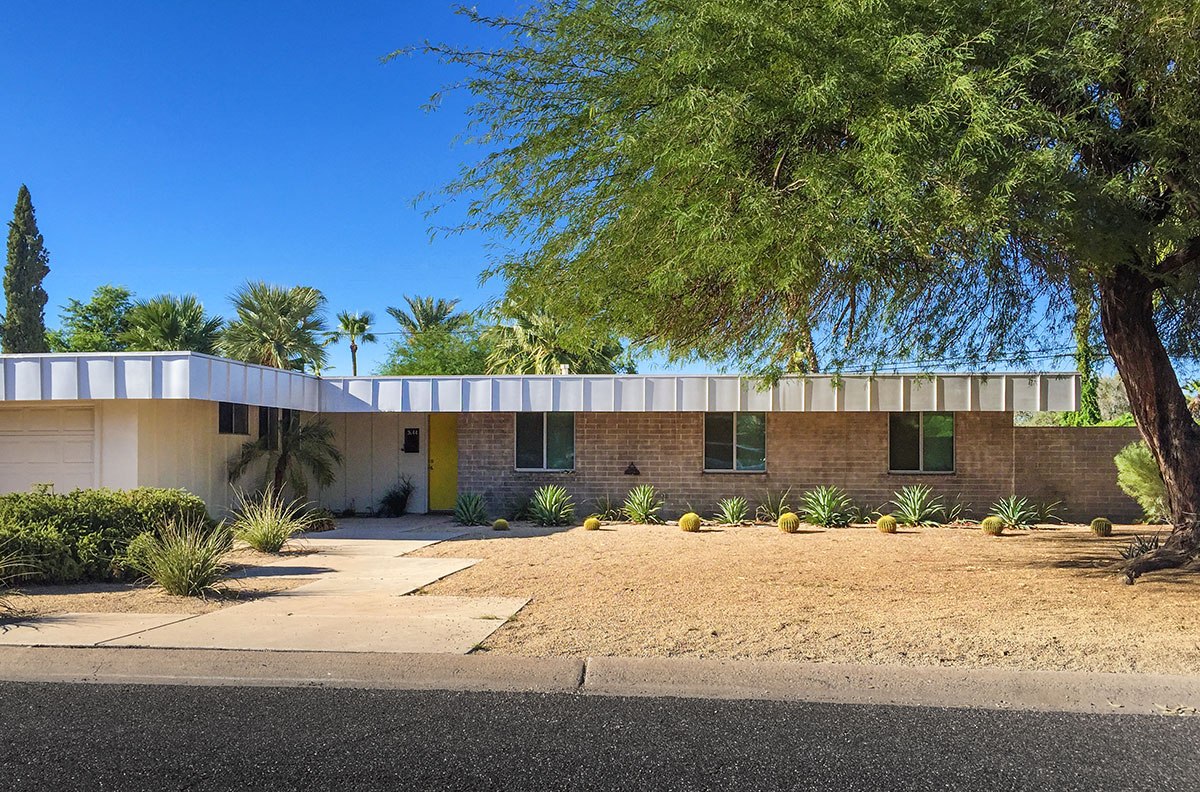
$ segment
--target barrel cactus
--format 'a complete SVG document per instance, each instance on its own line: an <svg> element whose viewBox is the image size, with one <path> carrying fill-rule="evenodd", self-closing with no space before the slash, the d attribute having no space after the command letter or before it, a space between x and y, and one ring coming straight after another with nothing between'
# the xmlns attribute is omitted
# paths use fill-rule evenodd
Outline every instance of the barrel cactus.
<svg viewBox="0 0 1200 792"><path fill-rule="evenodd" d="M697 513L690 512L685 514L680 518L679 523L680 528L686 532L699 532L701 525L701 519Z"/></svg>
<svg viewBox="0 0 1200 792"><path fill-rule="evenodd" d="M501 518L494 521L492 528L497 531L504 531L509 530L509 525L507 520Z"/></svg>
<svg viewBox="0 0 1200 792"><path fill-rule="evenodd" d="M1005 528L1005 523L1001 518L994 516L988 516L981 523L981 528L984 533L990 536L1000 536L1003 532Z"/></svg>
<svg viewBox="0 0 1200 792"><path fill-rule="evenodd" d="M1091 522L1091 529L1094 534L1099 537L1107 537L1112 536L1113 526L1110 520L1102 517L1098 517Z"/></svg>
<svg viewBox="0 0 1200 792"><path fill-rule="evenodd" d="M877 521L876 526L879 532L889 534L896 533L898 529L898 521L891 514L881 515Z"/></svg>
<svg viewBox="0 0 1200 792"><path fill-rule="evenodd" d="M601 522L596 516L591 516L586 518L583 524L584 529L590 531L598 530L601 526Z"/></svg>
<svg viewBox="0 0 1200 792"><path fill-rule="evenodd" d="M799 530L800 524L800 520L798 516L791 512L785 512L778 517L778 526L780 530L786 533L795 533Z"/></svg>

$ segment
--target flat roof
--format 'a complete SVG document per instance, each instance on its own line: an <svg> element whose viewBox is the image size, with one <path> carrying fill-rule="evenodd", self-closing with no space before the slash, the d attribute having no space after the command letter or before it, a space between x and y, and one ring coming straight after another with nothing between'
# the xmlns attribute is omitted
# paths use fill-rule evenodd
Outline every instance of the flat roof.
<svg viewBox="0 0 1200 792"><path fill-rule="evenodd" d="M127 399L190 399L233 402L322 413L381 412L634 412L753 411L776 412L1006 411L1075 411L1079 406L1080 375L1073 372L1027 372L819 375L787 376L770 385L756 377L737 375L506 375L390 377L320 377L191 352L126 352L0 355L0 402L25 402Z"/></svg>

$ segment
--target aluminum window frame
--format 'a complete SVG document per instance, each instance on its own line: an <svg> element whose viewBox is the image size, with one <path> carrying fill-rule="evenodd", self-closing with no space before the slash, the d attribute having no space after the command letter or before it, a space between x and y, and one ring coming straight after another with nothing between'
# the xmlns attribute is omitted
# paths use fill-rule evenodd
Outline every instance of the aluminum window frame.
<svg viewBox="0 0 1200 792"><path fill-rule="evenodd" d="M765 474L769 471L767 448L767 411L743 410L741 411L715 411L703 413L705 416L712 414L729 414L733 416L732 427L732 435L730 439L732 454L732 468L709 468L706 463L707 459L706 446L708 441L707 434L707 420L702 426L702 472L708 474L726 474L759 475ZM763 433L763 468L739 468L737 451L738 423L738 415L749 414L762 415Z"/></svg>
<svg viewBox="0 0 1200 792"><path fill-rule="evenodd" d="M559 473L574 472L576 468L577 428L576 413L572 411L540 411L542 422L542 447L541 451L542 467L521 467L517 465L517 419L518 413L513 413L513 469L517 472L534 472ZM554 413L569 413L572 417L572 468L555 468L545 467L548 454L548 444L547 415Z"/></svg>
<svg viewBox="0 0 1200 792"><path fill-rule="evenodd" d="M955 411L934 410L930 411L919 410L915 411L893 411L888 413L888 431L887 458L889 475L955 475L957 467L957 428L958 424ZM952 424L951 439L951 466L949 470L925 470L925 445L924 418L927 413L936 413L950 415ZM892 415L914 413L918 416L918 460L919 470L892 469L891 465L892 434L891 421Z"/></svg>

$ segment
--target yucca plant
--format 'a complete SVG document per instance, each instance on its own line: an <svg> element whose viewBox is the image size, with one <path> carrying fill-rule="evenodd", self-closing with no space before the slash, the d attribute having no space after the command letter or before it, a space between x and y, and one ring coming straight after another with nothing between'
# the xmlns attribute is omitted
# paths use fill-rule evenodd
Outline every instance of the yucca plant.
<svg viewBox="0 0 1200 792"><path fill-rule="evenodd" d="M458 524L469 526L489 524L488 514L482 495L471 493L462 493L457 496L453 514L453 521Z"/></svg>
<svg viewBox="0 0 1200 792"><path fill-rule="evenodd" d="M1025 498L1019 498L1015 496L1009 496L994 503L991 508L991 514L1003 521L1005 527L1014 528L1027 528L1037 523L1039 515L1038 509Z"/></svg>
<svg viewBox="0 0 1200 792"><path fill-rule="evenodd" d="M231 545L230 530L222 523L212 528L199 519L181 522L171 521L163 525L156 534L149 532L140 535L131 542L126 558L131 567L154 581L170 594L180 596L201 596L215 589L216 584L228 577L228 566L221 560Z"/></svg>
<svg viewBox="0 0 1200 792"><path fill-rule="evenodd" d="M790 488L774 494L768 490L764 492L762 500L756 510L756 518L763 522L776 523L781 515L791 510L789 503L790 493Z"/></svg>
<svg viewBox="0 0 1200 792"><path fill-rule="evenodd" d="M846 492L840 488L831 486L821 486L804 494L801 500L800 516L809 524L830 528L848 526L851 521L850 514L852 503Z"/></svg>
<svg viewBox="0 0 1200 792"><path fill-rule="evenodd" d="M940 524L939 517L944 517L945 511L941 498L933 496L931 488L924 485L914 485L903 488L893 496L892 504L895 508L891 512L900 524L907 526L936 526Z"/></svg>
<svg viewBox="0 0 1200 792"><path fill-rule="evenodd" d="M238 494L238 504L233 517L233 537L262 553L278 554L294 535L306 531L316 518L299 500L287 501L270 487L259 495Z"/></svg>
<svg viewBox="0 0 1200 792"><path fill-rule="evenodd" d="M574 503L564 488L556 485L548 485L540 488L535 492L530 502L527 513L531 522L541 526L555 526L571 524L574 514Z"/></svg>
<svg viewBox="0 0 1200 792"><path fill-rule="evenodd" d="M720 500L717 505L717 510L713 520L722 525L737 525L742 523L747 519L748 505L744 497L733 497Z"/></svg>
<svg viewBox="0 0 1200 792"><path fill-rule="evenodd" d="M622 507L621 512L632 522L638 524L655 524L661 522L657 515L664 503L655 487L651 485L641 485L630 490Z"/></svg>

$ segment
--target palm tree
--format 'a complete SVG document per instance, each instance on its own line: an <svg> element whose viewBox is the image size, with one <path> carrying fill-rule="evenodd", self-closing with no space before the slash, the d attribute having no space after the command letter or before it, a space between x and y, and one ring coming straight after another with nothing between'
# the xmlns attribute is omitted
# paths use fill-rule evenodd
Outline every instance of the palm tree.
<svg viewBox="0 0 1200 792"><path fill-rule="evenodd" d="M417 297L405 295L404 299L408 305L408 310L394 307L387 307L388 313L395 318L402 328L411 336L431 329L438 328L452 332L458 329L471 318L467 313L453 311L461 300L456 298L451 300L429 297Z"/></svg>
<svg viewBox="0 0 1200 792"><path fill-rule="evenodd" d="M337 314L338 327L334 335L338 340L345 338L349 339L352 362L352 376L357 376L357 359L358 343L372 343L377 340L375 335L370 331L374 321L374 316L371 312L353 313L344 311Z"/></svg>
<svg viewBox="0 0 1200 792"><path fill-rule="evenodd" d="M324 315L325 298L318 289L306 286L282 287L258 281L246 283L231 297L237 316L226 328L219 343L219 350L232 358L271 367L303 370L306 364L317 368L325 362L326 354L321 339L329 334Z"/></svg>
<svg viewBox="0 0 1200 792"><path fill-rule="evenodd" d="M216 349L224 322L220 317L206 315L202 304L195 295L176 296L166 294L135 302L126 315L127 330L121 334L120 339L128 349L135 351L190 351L212 354Z"/></svg>
<svg viewBox="0 0 1200 792"><path fill-rule="evenodd" d="M631 359L621 344L612 338L594 339L573 338L565 325L542 311L521 311L510 307L503 308L499 314L501 322L487 329L484 334L485 343L490 347L487 363L490 374L557 374L564 364L574 373L598 374L633 373L634 367Z"/></svg>
<svg viewBox="0 0 1200 792"><path fill-rule="evenodd" d="M256 439L245 443L228 464L228 481L236 484L261 458L266 460L263 466L263 488L270 487L276 495L281 494L285 486L289 486L298 498L307 498L309 476L321 488L328 486L336 480L335 468L343 463L343 455L333 443L333 429L324 418L303 422L298 413L285 409L280 420L277 438L266 432Z"/></svg>

